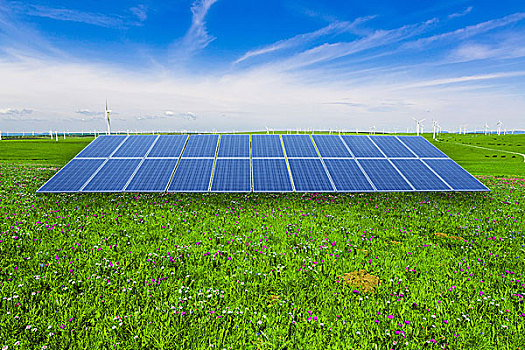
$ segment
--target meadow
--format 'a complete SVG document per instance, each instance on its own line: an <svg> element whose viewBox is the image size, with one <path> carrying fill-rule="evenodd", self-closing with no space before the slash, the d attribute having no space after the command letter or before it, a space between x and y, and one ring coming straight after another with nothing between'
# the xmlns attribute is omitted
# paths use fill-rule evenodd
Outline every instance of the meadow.
<svg viewBox="0 0 525 350"><path fill-rule="evenodd" d="M454 134L435 144L475 175L492 190L484 193L281 194L66 194L36 195L37 189L91 140L73 139L61 143L34 139L35 147L24 144L25 140L0 142L0 276L1 284L0 345L2 349L350 349L525 349L525 241L523 236L525 211L525 174L523 158L499 151L467 152L458 143L487 145L495 140L470 139ZM523 146L523 135L506 135L498 147L503 151Z"/></svg>

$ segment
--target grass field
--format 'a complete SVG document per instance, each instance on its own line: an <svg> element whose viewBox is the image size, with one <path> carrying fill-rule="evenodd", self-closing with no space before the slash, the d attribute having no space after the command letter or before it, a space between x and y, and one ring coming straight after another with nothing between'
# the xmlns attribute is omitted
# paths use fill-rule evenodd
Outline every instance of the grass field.
<svg viewBox="0 0 525 350"><path fill-rule="evenodd" d="M454 142L520 152L524 139L507 135L498 142L447 134L437 146L474 174L492 190L484 193L280 194L73 194L36 195L35 191L86 144L89 140L44 141L30 146L27 141L0 141L0 278L1 282L0 347L31 349L83 349L87 348L154 349L430 349L525 349L525 319L524 242L525 190L523 160L502 152L477 152Z"/></svg>

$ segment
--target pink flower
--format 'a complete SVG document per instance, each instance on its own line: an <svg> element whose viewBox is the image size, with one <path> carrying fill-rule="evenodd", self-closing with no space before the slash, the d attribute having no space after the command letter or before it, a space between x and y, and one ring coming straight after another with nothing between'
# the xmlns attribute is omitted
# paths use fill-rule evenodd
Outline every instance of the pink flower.
<svg viewBox="0 0 525 350"><path fill-rule="evenodd" d="M393 316L391 315L386 316L389 318L387 319L393 319Z"/></svg>

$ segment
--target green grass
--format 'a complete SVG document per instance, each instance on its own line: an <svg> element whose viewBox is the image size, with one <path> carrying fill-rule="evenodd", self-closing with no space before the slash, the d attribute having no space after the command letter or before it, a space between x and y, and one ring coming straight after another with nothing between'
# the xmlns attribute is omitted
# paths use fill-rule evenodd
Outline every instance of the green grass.
<svg viewBox="0 0 525 350"><path fill-rule="evenodd" d="M279 194L78 194L36 195L35 191L57 170L53 168L0 163L0 233L1 279L0 347L31 349L110 349L442 349L520 349L525 331L524 251L525 181L521 178L479 178L493 191L484 193ZM372 294L342 283L342 274L362 269L379 278L381 283ZM458 239L436 236L436 232L462 238Z"/></svg>

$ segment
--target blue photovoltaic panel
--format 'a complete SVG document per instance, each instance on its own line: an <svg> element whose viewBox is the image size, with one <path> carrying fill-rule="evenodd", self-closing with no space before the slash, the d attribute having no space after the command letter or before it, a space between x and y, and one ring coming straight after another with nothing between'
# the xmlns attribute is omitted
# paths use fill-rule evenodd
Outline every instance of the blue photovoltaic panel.
<svg viewBox="0 0 525 350"><path fill-rule="evenodd" d="M92 142L81 152L77 156L77 158L92 157L94 158L99 157L109 157L120 144L125 140L126 136L118 135L103 135L99 136Z"/></svg>
<svg viewBox="0 0 525 350"><path fill-rule="evenodd" d="M252 148L252 157L284 157L284 153L279 135L252 135L252 140L251 144Z"/></svg>
<svg viewBox="0 0 525 350"><path fill-rule="evenodd" d="M293 190L286 162L284 158L280 159L260 159L254 158L252 160L253 174L253 188L254 192L291 192Z"/></svg>
<svg viewBox="0 0 525 350"><path fill-rule="evenodd" d="M241 158L243 157L250 158L250 139L249 135L222 135L219 144L218 157L237 157Z"/></svg>
<svg viewBox="0 0 525 350"><path fill-rule="evenodd" d="M217 159L213 176L211 191L214 192L247 192L251 191L251 182L250 159Z"/></svg>
<svg viewBox="0 0 525 350"><path fill-rule="evenodd" d="M378 191L413 191L410 186L389 162L385 159L359 159L358 161Z"/></svg>
<svg viewBox="0 0 525 350"><path fill-rule="evenodd" d="M300 158L313 157L318 157L316 150L309 135L282 135L282 137L287 157L289 158L294 157Z"/></svg>
<svg viewBox="0 0 525 350"><path fill-rule="evenodd" d="M183 149L185 144L188 137L187 135L160 135L157 141L147 156L148 158L163 157L179 157Z"/></svg>
<svg viewBox="0 0 525 350"><path fill-rule="evenodd" d="M381 152L367 136L349 135L342 136L344 141L347 145L355 157L377 157L384 158L384 156Z"/></svg>
<svg viewBox="0 0 525 350"><path fill-rule="evenodd" d="M155 140L159 136L155 135L133 135L128 137L115 153L114 153L112 157L144 157L151 146Z"/></svg>
<svg viewBox="0 0 525 350"><path fill-rule="evenodd" d="M322 164L320 159L290 159L288 160L296 192L321 192L334 191L330 181Z"/></svg>
<svg viewBox="0 0 525 350"><path fill-rule="evenodd" d="M176 169L168 189L168 192L207 192L208 190L213 168L214 159L186 159L182 158L179 163Z"/></svg>
<svg viewBox="0 0 525 350"><path fill-rule="evenodd" d="M141 161L140 159L109 159L100 170L87 184L82 191L85 192L117 192L122 191L127 182Z"/></svg>
<svg viewBox="0 0 525 350"><path fill-rule="evenodd" d="M487 191L489 189L453 161L449 159L425 159L424 162L430 166L435 172L455 190L466 191Z"/></svg>
<svg viewBox="0 0 525 350"><path fill-rule="evenodd" d="M352 156L349 152L342 140L339 136L333 135L313 135L313 138L321 157L330 157L351 158Z"/></svg>
<svg viewBox="0 0 525 350"><path fill-rule="evenodd" d="M383 152L387 157L404 157L415 158L416 156L405 146L394 136L369 136L372 140Z"/></svg>
<svg viewBox="0 0 525 350"><path fill-rule="evenodd" d="M403 174L416 190L423 191L446 191L451 189L424 164L421 160L415 159L392 159L392 161L399 171Z"/></svg>
<svg viewBox="0 0 525 350"><path fill-rule="evenodd" d="M337 191L374 191L374 190L354 159L324 159L325 164L336 187Z"/></svg>
<svg viewBox="0 0 525 350"><path fill-rule="evenodd" d="M104 159L74 159L67 164L47 182L36 192L78 192L83 185L100 166L104 161Z"/></svg>
<svg viewBox="0 0 525 350"><path fill-rule="evenodd" d="M187 143L182 156L185 157L215 157L217 145L219 137L218 135L191 135Z"/></svg>
<svg viewBox="0 0 525 350"><path fill-rule="evenodd" d="M128 192L161 192L165 191L177 163L177 159L145 159L129 184L125 190Z"/></svg>
<svg viewBox="0 0 525 350"><path fill-rule="evenodd" d="M398 136L399 139L407 146L419 157L431 157L436 158L443 157L447 157L447 156L425 139L420 136Z"/></svg>

